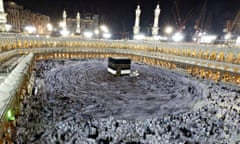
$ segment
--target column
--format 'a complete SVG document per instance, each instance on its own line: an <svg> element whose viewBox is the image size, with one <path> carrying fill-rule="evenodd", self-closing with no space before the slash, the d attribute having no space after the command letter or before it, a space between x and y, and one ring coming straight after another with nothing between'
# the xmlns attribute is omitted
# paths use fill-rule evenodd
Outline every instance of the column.
<svg viewBox="0 0 240 144"><path fill-rule="evenodd" d="M67 15L65 9L63 12L63 30L67 30Z"/></svg>
<svg viewBox="0 0 240 144"><path fill-rule="evenodd" d="M160 12L160 8L159 4L158 4L155 10L154 19L154 23L152 29L152 34L153 36L157 36L158 34L159 27L158 26Z"/></svg>
<svg viewBox="0 0 240 144"><path fill-rule="evenodd" d="M138 5L136 10L136 14L135 23L133 30L134 35L135 35L139 34L140 30L140 25L139 27L140 23L140 13L141 15L140 5Z"/></svg>
<svg viewBox="0 0 240 144"><path fill-rule="evenodd" d="M77 27L76 28L76 33L79 34L80 34L81 30L80 29L80 13L78 11L76 18Z"/></svg>

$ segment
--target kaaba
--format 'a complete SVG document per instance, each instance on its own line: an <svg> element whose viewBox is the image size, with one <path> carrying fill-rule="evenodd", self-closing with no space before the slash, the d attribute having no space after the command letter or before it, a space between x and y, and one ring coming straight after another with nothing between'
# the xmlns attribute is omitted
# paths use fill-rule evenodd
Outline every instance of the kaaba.
<svg viewBox="0 0 240 144"><path fill-rule="evenodd" d="M108 60L108 72L114 75L120 76L121 75L127 75L131 73L131 59L124 57L109 57Z"/></svg>

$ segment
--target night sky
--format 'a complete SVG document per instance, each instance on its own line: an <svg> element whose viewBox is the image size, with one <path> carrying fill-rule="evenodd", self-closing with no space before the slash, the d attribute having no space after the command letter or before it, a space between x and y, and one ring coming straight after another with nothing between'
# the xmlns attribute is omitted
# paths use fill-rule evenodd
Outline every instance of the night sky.
<svg viewBox="0 0 240 144"><path fill-rule="evenodd" d="M112 32L119 33L124 31L127 32L132 33L132 28L134 24L135 11L137 4L140 4L142 12L141 17L141 30L145 32L149 30L147 27L151 26L153 22L153 16L156 5L159 2L161 10L160 19L160 31L163 32L163 28L167 25L175 25L176 21L173 14L173 10L175 7L174 2L177 1L182 20L186 19L186 17L191 10L191 17L187 20L185 32L192 33L194 30L194 26L196 19L200 16L205 0L139 0L13 0L17 3L24 6L24 8L29 9L35 12L39 12L50 16L52 21L60 21L62 14L63 9L66 9L68 17L75 17L78 10L81 13L85 12L98 13L100 16L100 22L109 25ZM208 31L212 33L221 33L226 23L226 20L233 20L236 15L238 10L240 10L240 0L207 0L207 4L204 24Z"/></svg>

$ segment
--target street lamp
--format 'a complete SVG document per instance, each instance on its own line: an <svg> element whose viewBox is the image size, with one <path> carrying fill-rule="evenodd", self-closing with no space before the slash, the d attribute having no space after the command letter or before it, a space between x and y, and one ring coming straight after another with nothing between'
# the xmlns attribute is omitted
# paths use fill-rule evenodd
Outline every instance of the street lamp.
<svg viewBox="0 0 240 144"><path fill-rule="evenodd" d="M173 32L173 28L171 26L167 26L165 29L165 33L168 35L172 33Z"/></svg>
<svg viewBox="0 0 240 144"><path fill-rule="evenodd" d="M71 33L67 30L61 30L60 33L63 37L65 37L69 35Z"/></svg>
<svg viewBox="0 0 240 144"><path fill-rule="evenodd" d="M224 38L226 40L230 40L232 36L232 34L230 32L226 34L225 33Z"/></svg>
<svg viewBox="0 0 240 144"><path fill-rule="evenodd" d="M85 33L83 34L85 38L90 39L93 37L93 33L89 31L85 31L87 32L83 32Z"/></svg>
<svg viewBox="0 0 240 144"><path fill-rule="evenodd" d="M62 21L59 22L59 27L62 28L66 27L65 26L65 23Z"/></svg>
<svg viewBox="0 0 240 144"><path fill-rule="evenodd" d="M134 40L144 40L145 39L145 35L143 34L136 34L138 35L134 35Z"/></svg>
<svg viewBox="0 0 240 144"><path fill-rule="evenodd" d="M36 32L36 27L30 25L28 26L27 26L24 28L25 30L28 34L32 34Z"/></svg>
<svg viewBox="0 0 240 144"><path fill-rule="evenodd" d="M7 32L8 32L12 29L12 25L8 24L6 24L5 27Z"/></svg>
<svg viewBox="0 0 240 144"><path fill-rule="evenodd" d="M98 29L95 29L94 31L95 35L99 35L99 33L100 33Z"/></svg>
<svg viewBox="0 0 240 144"><path fill-rule="evenodd" d="M183 33L178 32L174 34L172 38L175 42L179 42L183 41L184 37Z"/></svg>
<svg viewBox="0 0 240 144"><path fill-rule="evenodd" d="M47 25L47 29L48 31L52 31L53 29L53 28L52 24L48 23Z"/></svg>
<svg viewBox="0 0 240 144"><path fill-rule="evenodd" d="M111 38L111 34L109 33L104 33L103 36L104 39L108 39Z"/></svg>
<svg viewBox="0 0 240 144"><path fill-rule="evenodd" d="M169 42L169 35L173 32L173 28L171 26L167 26L165 29L165 33L167 34L168 40Z"/></svg>
<svg viewBox="0 0 240 144"><path fill-rule="evenodd" d="M109 31L108 27L105 25L101 25L100 28L104 33L108 33Z"/></svg>
<svg viewBox="0 0 240 144"><path fill-rule="evenodd" d="M97 27L94 31L95 36L98 40L100 32L98 28Z"/></svg>

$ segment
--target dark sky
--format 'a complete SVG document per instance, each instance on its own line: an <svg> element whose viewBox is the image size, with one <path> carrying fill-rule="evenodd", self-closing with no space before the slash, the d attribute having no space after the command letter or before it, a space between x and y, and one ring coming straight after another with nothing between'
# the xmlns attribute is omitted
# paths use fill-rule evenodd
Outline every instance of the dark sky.
<svg viewBox="0 0 240 144"><path fill-rule="evenodd" d="M189 32L194 31L194 26L196 19L200 16L205 0L14 0L17 3L24 6L24 8L29 9L35 12L39 12L50 16L52 21L60 21L62 14L63 9L66 9L68 16L75 17L78 10L81 13L86 12L99 13L102 21L100 22L108 24L110 28L113 32L129 31L131 34L134 23L136 5L140 3L142 12L141 19L141 26L142 30L146 32L148 29L146 28L153 23L153 16L156 5L159 2L161 10L160 19L160 31L163 31L163 28L168 24L174 25L176 22L173 15L174 3L176 1L178 4L179 9L182 20L186 19L186 16L192 8L191 17L186 23L186 27L185 31ZM207 4L204 25L209 25L204 27L209 29L210 32L215 33L221 33L227 19L233 20L236 15L238 10L240 10L240 0L206 0Z"/></svg>

